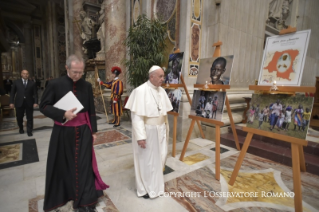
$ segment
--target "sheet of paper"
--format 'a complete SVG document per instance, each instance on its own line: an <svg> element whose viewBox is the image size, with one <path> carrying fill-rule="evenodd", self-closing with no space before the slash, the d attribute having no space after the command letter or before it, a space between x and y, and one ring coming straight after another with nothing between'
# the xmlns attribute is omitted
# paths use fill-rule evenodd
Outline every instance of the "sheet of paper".
<svg viewBox="0 0 319 212"><path fill-rule="evenodd" d="M57 102L53 106L60 109L68 111L66 110L69 110L74 108L78 108L72 113L76 114L82 110L84 108L82 104L81 104L73 93L74 92L70 91L68 93ZM63 124L66 123L65 121Z"/></svg>

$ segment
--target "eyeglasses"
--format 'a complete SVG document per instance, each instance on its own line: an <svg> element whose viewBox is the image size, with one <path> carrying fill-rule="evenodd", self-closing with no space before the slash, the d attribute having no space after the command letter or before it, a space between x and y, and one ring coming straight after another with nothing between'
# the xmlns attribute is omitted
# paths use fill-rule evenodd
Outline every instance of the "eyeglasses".
<svg viewBox="0 0 319 212"><path fill-rule="evenodd" d="M74 71L69 71L74 75L83 75L84 74L83 70L82 72Z"/></svg>

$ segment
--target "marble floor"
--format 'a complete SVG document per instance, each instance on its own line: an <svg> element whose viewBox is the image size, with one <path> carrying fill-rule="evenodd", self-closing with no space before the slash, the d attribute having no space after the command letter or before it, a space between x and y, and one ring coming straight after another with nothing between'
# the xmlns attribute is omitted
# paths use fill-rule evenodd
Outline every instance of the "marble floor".
<svg viewBox="0 0 319 212"><path fill-rule="evenodd" d="M134 167L131 142L131 121L122 121L121 127L114 129L112 125L107 124L104 114L97 114L100 118L98 122L98 138L94 147L101 176L110 187L99 200L97 211L121 211L125 212L164 211L283 211L294 211L292 168L249 154L245 158L234 186L227 184L239 154L236 149L221 145L221 168L220 181L215 180L215 143L209 140L197 138L190 141L183 162L179 160L184 142L178 142L176 146L176 157L171 157L172 145L170 140L169 151L164 174L166 193L155 199L149 199L137 198L135 184ZM4 118L1 122L6 122L0 129L0 212L37 212L42 211L44 194L45 174L48 147L53 123L50 119L43 117L39 111L34 111L34 128L33 137L29 137L25 134L20 135L14 124L14 118ZM301 173L303 205L303 211L319 211L319 177L305 172ZM59 211L73 211L70 202ZM221 192L232 192L237 195L229 196L221 195ZM288 194L284 196L274 197L274 194Z"/></svg>

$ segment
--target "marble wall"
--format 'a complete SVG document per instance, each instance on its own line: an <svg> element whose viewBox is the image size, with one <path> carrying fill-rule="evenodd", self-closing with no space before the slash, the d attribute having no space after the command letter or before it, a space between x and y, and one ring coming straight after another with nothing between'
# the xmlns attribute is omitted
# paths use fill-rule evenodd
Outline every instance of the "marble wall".
<svg viewBox="0 0 319 212"><path fill-rule="evenodd" d="M76 54L83 55L82 44L83 42L81 36L81 24L80 11L83 10L83 6L82 5L84 1L82 0L73 0L72 11L72 16L74 16L70 18L72 22L72 33L73 43L73 51L72 53Z"/></svg>
<svg viewBox="0 0 319 212"><path fill-rule="evenodd" d="M260 0L244 0L242 1L232 0L222 1L219 7L215 5L214 1L205 1L204 12L203 29L208 29L203 32L202 39L204 44L202 50L202 58L212 57L214 50L212 47L213 43L218 41L222 41L221 52L222 55L234 55L234 62L231 77L231 87L242 88L242 87L247 88L247 85L253 84L259 75L263 51L263 47L265 34L265 22L268 16L268 1Z"/></svg>
<svg viewBox="0 0 319 212"><path fill-rule="evenodd" d="M315 86L315 76L319 76L319 41L318 43L319 37L319 18L318 14L319 8L319 1L315 0L299 0L298 16L297 23L297 30L300 31L304 30L311 29L311 34L305 63L303 76L301 86Z"/></svg>
<svg viewBox="0 0 319 212"><path fill-rule="evenodd" d="M126 55L126 48L123 42L126 38L126 0L105 0L105 42L105 51L106 55L105 60L105 64L106 76L109 76L111 73L111 68L114 66L119 66L122 70L122 74L118 77L123 81L124 87L126 87L125 72L126 69L122 62Z"/></svg>

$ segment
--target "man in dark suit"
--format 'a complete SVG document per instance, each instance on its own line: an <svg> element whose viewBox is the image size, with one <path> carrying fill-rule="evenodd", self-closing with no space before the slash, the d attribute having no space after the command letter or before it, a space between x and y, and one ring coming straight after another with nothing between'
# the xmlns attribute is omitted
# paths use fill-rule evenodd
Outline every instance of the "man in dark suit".
<svg viewBox="0 0 319 212"><path fill-rule="evenodd" d="M35 82L28 80L29 74L27 70L22 70L21 75L22 79L17 79L19 80L14 81L11 91L10 100L10 107L12 108L16 107L16 115L19 128L20 128L19 133L22 134L24 133L23 126L23 120L24 114L26 111L27 123L27 130L28 136L32 136L33 122L33 108L39 106L37 105L38 99L37 90Z"/></svg>
<svg viewBox="0 0 319 212"><path fill-rule="evenodd" d="M6 94L10 94L11 91L12 81L8 75L4 81L3 79L4 90L5 88Z"/></svg>

